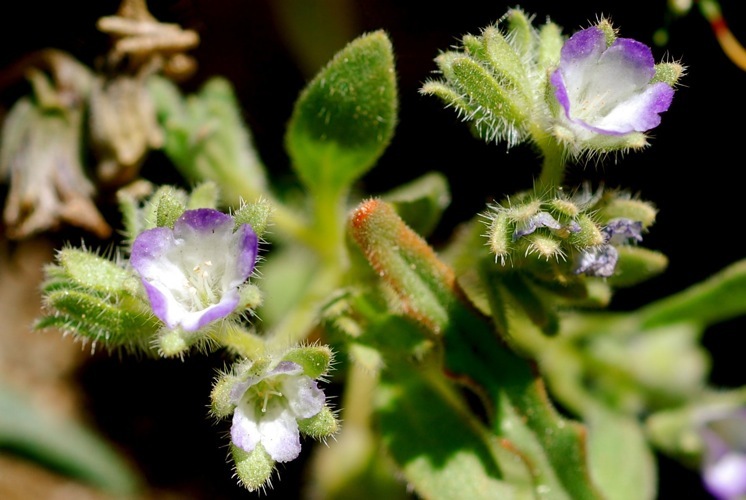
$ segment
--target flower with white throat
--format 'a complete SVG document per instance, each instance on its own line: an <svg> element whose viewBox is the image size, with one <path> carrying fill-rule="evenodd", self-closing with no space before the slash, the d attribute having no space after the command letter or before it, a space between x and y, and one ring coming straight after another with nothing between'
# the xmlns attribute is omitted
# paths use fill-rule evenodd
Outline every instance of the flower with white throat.
<svg viewBox="0 0 746 500"><path fill-rule="evenodd" d="M297 420L313 417L321 412L325 405L325 394L317 385L316 381L304 374L303 368L299 364L289 361L282 361L262 375L252 376L246 380L235 384L230 395L232 402L236 404L231 431L231 438L234 445L247 452L252 452L259 443L275 462L286 462L296 459L301 452L300 433Z"/></svg>
<svg viewBox="0 0 746 500"><path fill-rule="evenodd" d="M554 96L559 104L554 133L573 150L578 151L586 149L609 150L640 147L646 144L644 133L658 126L661 120L660 114L669 109L674 93L672 82L658 80L656 70L656 65L650 48L641 42L627 38L617 38L608 22L602 20L600 24L577 32L566 41L561 50L559 65L550 75ZM683 70L676 65L675 80Z"/></svg>
<svg viewBox="0 0 746 500"><path fill-rule="evenodd" d="M171 329L179 328L189 332L196 331L217 320L225 318L234 312L239 305L241 287L253 272L258 252L258 238L249 224L242 224L234 231L235 222L231 216L214 209L203 208L185 211L175 222L173 228L159 227L147 230L138 235L133 244L130 262L140 276L155 315Z"/></svg>

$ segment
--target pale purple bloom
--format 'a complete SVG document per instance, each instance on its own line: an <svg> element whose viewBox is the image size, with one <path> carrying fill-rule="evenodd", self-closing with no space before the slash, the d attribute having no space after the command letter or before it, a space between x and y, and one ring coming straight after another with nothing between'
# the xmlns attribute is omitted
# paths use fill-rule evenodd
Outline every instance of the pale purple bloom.
<svg viewBox="0 0 746 500"><path fill-rule="evenodd" d="M642 241L642 222L624 218L616 218L607 222L606 226L602 229L606 242L613 245L619 245L628 243L631 240L638 242Z"/></svg>
<svg viewBox="0 0 746 500"><path fill-rule="evenodd" d="M642 241L642 222L624 218L618 218L608 221L606 226L601 229L604 239L603 244L585 249L581 254L575 270L576 274L585 274L589 276L604 277L610 277L614 273L619 256L616 246L627 244L631 241L638 242Z"/></svg>
<svg viewBox="0 0 746 500"><path fill-rule="evenodd" d="M604 277L612 276L615 270L619 255L615 247L608 244L603 244L585 249L581 254L575 272L577 274L584 274L589 276Z"/></svg>
<svg viewBox="0 0 746 500"><path fill-rule="evenodd" d="M517 224L513 236L513 242L519 238L533 233L537 229L544 227L559 230L562 226L552 215L547 212L539 212L522 223Z"/></svg>
<svg viewBox="0 0 746 500"><path fill-rule="evenodd" d="M242 382L235 384L231 391L230 397L236 408L234 412L231 433L231 438L234 445L250 453L259 443L275 462L287 462L297 458L301 450L300 435L297 420L311 417L319 413L325 405L325 396L314 380L304 374L302 367L294 362L282 361L275 368L260 376L253 376Z"/></svg>
<svg viewBox="0 0 746 500"><path fill-rule="evenodd" d="M603 30L595 26L576 33L562 46L559 67L549 76L555 95L562 108L561 121L581 139L589 139L595 134L619 136L635 132L645 132L659 125L661 113L668 110L675 90L665 82L650 83L655 74L655 63L650 48L640 42L626 38L617 38L607 47L606 36Z"/></svg>
<svg viewBox="0 0 746 500"><path fill-rule="evenodd" d="M141 278L155 315L170 328L180 328L186 331L195 331L214 321L224 318L234 312L239 303L240 293L239 287L246 281L253 271L258 252L258 238L250 226L244 223L234 231L235 220L230 216L214 209L203 208L187 211L175 221L173 228L159 227L147 230L137 236L133 244L130 262Z"/></svg>
<svg viewBox="0 0 746 500"><path fill-rule="evenodd" d="M733 500L746 497L746 409L739 408L706 418L699 429L705 445L705 451L703 463L703 479L706 487L714 497L723 500Z"/></svg>

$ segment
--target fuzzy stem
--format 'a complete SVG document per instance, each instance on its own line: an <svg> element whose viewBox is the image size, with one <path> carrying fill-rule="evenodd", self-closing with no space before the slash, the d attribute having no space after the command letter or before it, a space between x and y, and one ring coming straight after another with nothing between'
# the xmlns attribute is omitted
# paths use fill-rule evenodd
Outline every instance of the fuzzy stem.
<svg viewBox="0 0 746 500"><path fill-rule="evenodd" d="M536 184L537 191L542 192L556 188L562 185L564 179L566 162L562 148L554 138L546 134L542 134L541 138L536 141L543 157L543 161L540 176Z"/></svg>
<svg viewBox="0 0 746 500"><path fill-rule="evenodd" d="M266 349L264 340L258 336L231 321L225 321L212 333L212 338L221 345L248 359L257 359L264 353Z"/></svg>

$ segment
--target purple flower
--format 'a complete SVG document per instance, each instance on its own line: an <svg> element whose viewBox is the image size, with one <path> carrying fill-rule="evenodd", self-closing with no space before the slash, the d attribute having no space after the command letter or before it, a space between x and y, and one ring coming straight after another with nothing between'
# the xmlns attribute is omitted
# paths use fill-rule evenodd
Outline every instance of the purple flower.
<svg viewBox="0 0 746 500"><path fill-rule="evenodd" d="M700 428L700 433L705 444L705 453L703 463L703 479L706 487L714 497L724 500L734 500L746 496L746 408L736 408L710 417L704 420Z"/></svg>
<svg viewBox="0 0 746 500"><path fill-rule="evenodd" d="M578 32L568 39L561 50L559 67L549 76L556 98L561 106L560 122L580 140L590 140L597 134L608 136L623 136L630 133L647 131L659 125L661 113L669 108L674 92L673 88L665 82L652 82L656 72L654 59L649 47L633 39L616 38L608 47L606 33L600 27L594 26Z"/></svg>
<svg viewBox="0 0 746 500"><path fill-rule="evenodd" d="M599 277L609 277L613 275L619 258L619 253L615 247L627 244L630 240L636 242L642 241L642 222L624 218L617 218L609 221L601 231L604 236L604 244L588 248L581 253L575 270L575 274L582 274Z"/></svg>
<svg viewBox="0 0 746 500"><path fill-rule="evenodd" d="M513 234L513 241L515 241L519 238L533 233L537 229L545 227L550 229L559 230L562 226L550 213L541 211L528 219L528 220L518 223Z"/></svg>
<svg viewBox="0 0 746 500"><path fill-rule="evenodd" d="M614 246L607 244L597 245L599 246L590 247L582 252L575 270L575 274L584 274L589 276L604 277L610 277L614 273L619 256L618 252Z"/></svg>
<svg viewBox="0 0 746 500"><path fill-rule="evenodd" d="M301 366L291 361L283 361L263 375L250 377L246 380L235 384L230 393L231 402L236 404L231 430L231 437L233 444L247 452L252 452L259 443L275 462L286 462L297 458L301 450L300 435L297 420L312 417L320 412L325 404L325 395L313 379L305 375Z"/></svg>
<svg viewBox="0 0 746 500"><path fill-rule="evenodd" d="M234 221L232 217L216 210L203 208L184 212L175 222L173 228L159 227L144 231L134 240L130 262L139 274L151 304L154 314L172 329L179 327L185 331L195 331L216 320L224 318L234 312L239 303L240 292L239 288L253 272L258 250L258 238L249 225L243 224L234 232Z"/></svg>

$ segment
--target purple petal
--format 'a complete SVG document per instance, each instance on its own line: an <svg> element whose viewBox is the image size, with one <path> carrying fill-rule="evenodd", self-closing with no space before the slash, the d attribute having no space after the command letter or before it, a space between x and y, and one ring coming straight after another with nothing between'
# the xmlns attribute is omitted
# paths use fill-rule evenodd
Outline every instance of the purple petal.
<svg viewBox="0 0 746 500"><path fill-rule="evenodd" d="M704 470L703 479L707 488L716 498L726 500L734 500L746 494L746 455L735 453L727 453L714 462L707 465Z"/></svg>
<svg viewBox="0 0 746 500"><path fill-rule="evenodd" d="M157 227L143 232L138 235L133 243L130 261L134 268L139 272L152 261L161 258L173 245L173 235L170 229L163 227Z"/></svg>
<svg viewBox="0 0 746 500"><path fill-rule="evenodd" d="M626 244L630 239L638 242L642 241L642 222L624 218L617 218L609 221L602 231L606 238L606 242L613 245Z"/></svg>
<svg viewBox="0 0 746 500"><path fill-rule="evenodd" d="M596 26L593 26L575 33L566 41L561 50L561 65L565 66L577 64L584 64L590 60L592 61L597 60L606 48L606 41L604 32Z"/></svg>
<svg viewBox="0 0 746 500"><path fill-rule="evenodd" d="M576 274L585 274L589 276L604 277L608 277L613 275L618 259L618 251L611 245L605 244L598 246L585 249L581 255L575 271Z"/></svg>
<svg viewBox="0 0 746 500"><path fill-rule="evenodd" d="M552 215L547 212L539 212L523 223L518 225L513 235L513 241L514 241L521 237L533 233L537 228L547 227L553 229L560 229L561 225Z"/></svg>
<svg viewBox="0 0 746 500"><path fill-rule="evenodd" d="M290 361L280 361L264 378L266 378L272 375L299 375L303 373L302 367L298 364L294 362Z"/></svg>
<svg viewBox="0 0 746 500"><path fill-rule="evenodd" d="M200 311L192 312L187 312L181 320L181 326L186 331L195 331L214 321L225 317L231 314L236 308L239 302L240 297L237 291L233 290L225 294L220 302Z"/></svg>
<svg viewBox="0 0 746 500"><path fill-rule="evenodd" d="M217 210L205 208L188 210L178 218L174 224L174 232L177 234L185 233L189 231L194 231L202 233L208 233L223 230L227 228L232 229L234 222L232 217Z"/></svg>
<svg viewBox="0 0 746 500"><path fill-rule="evenodd" d="M236 243L235 247L237 250L236 265L237 273L243 283L253 272L256 261L258 250L258 237L249 224L243 224L235 231L233 239Z"/></svg>

